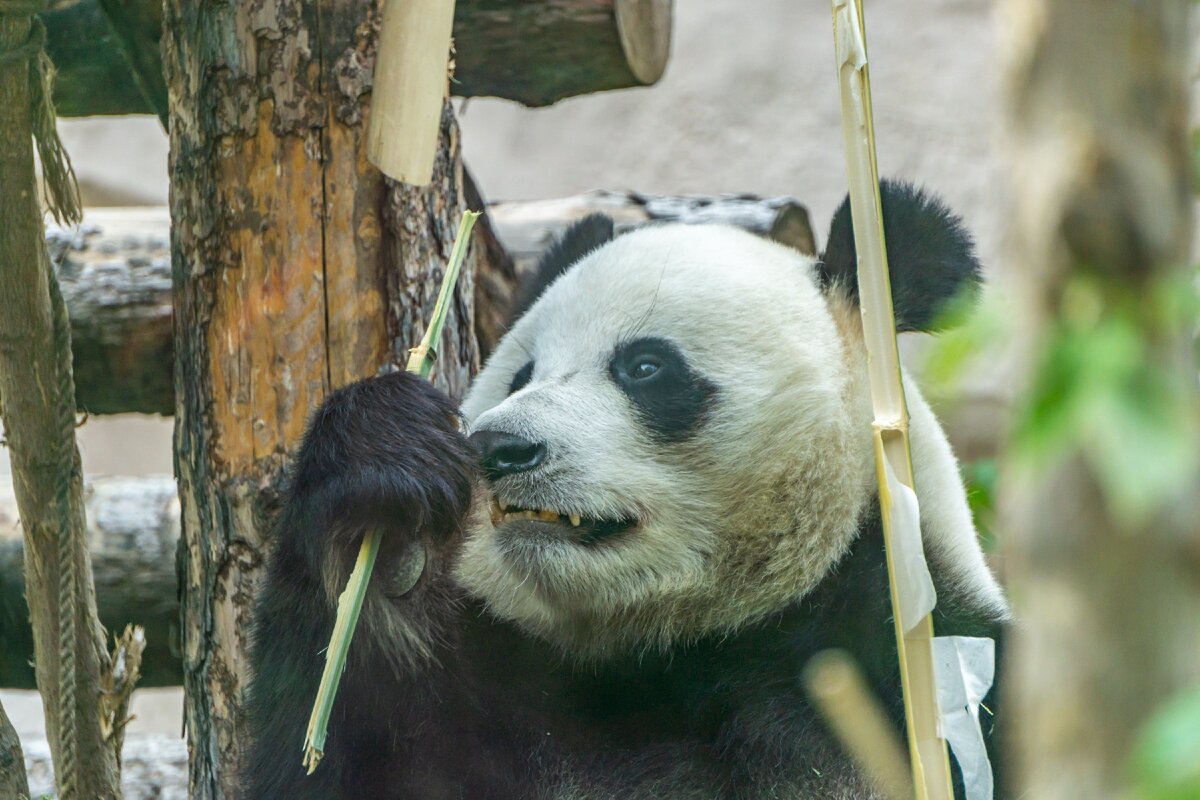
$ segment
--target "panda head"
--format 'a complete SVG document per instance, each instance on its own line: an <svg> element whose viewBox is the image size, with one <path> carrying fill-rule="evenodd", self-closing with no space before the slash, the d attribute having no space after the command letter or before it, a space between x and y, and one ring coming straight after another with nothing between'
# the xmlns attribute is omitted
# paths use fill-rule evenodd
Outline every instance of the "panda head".
<svg viewBox="0 0 1200 800"><path fill-rule="evenodd" d="M457 577L495 612L577 654L631 646L655 647L707 633L729 631L794 602L825 576L850 543L875 490L869 408L848 209L837 214L821 261L732 227L653 225L613 238L611 221L594 216L577 225L543 260L535 276L536 300L519 316L474 385L462 408L487 473L491 509L469 538L459 562ZM898 325L903 330L929 329L945 302L977 279L978 270L969 239L941 203L905 185L884 183L883 199Z"/></svg>

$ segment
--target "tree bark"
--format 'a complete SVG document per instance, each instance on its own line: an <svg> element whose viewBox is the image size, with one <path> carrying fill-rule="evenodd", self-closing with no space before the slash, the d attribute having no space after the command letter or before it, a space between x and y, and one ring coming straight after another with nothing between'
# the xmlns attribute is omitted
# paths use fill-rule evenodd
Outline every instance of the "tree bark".
<svg viewBox="0 0 1200 800"><path fill-rule="evenodd" d="M0 707L0 796L8 798L21 798L29 796L29 789L21 744L13 727L1 704Z"/></svg>
<svg viewBox="0 0 1200 800"><path fill-rule="evenodd" d="M1155 305L1165 293L1186 294L1192 274L1189 264L1191 160L1187 145L1188 3L1178 0L1127 0L1100 4L1083 0L1009 0L1005 5L1011 106L1014 256L1029 318L1020 332L1036 390L1037 366L1053 362L1051 402L1082 385L1082 403L1109 389L1113 361L1083 361L1083 380L1070 372L1064 342L1091 342L1108 330L1131 331L1139 354L1132 367L1138 382L1118 385L1147 408L1169 396L1180 401L1175 435L1193 447L1198 424L1192 330ZM1129 758L1143 724L1172 693L1196 680L1200 605L1200 532L1194 464L1169 478L1180 486L1138 514L1122 509L1119 488L1106 472L1137 440L1115 409L1075 431L1066 417L1041 429L1042 437L1070 430L1050 459L1031 470L1013 470L1007 499L1006 560L1021 623L1015 627L1008 674L1015 702L1008 705L1022 795L1032 797L1131 797ZM1096 441L1120 435L1122 452L1097 455Z"/></svg>
<svg viewBox="0 0 1200 800"><path fill-rule="evenodd" d="M242 694L248 681L246 649L252 599L270 547L269 525L288 454L297 445L310 411L334 388L404 362L432 308L464 202L457 126L447 104L433 184L423 189L390 185L365 161L365 118L379 6L347 2L314 4L277 0L256 4L211 5L169 0L165 6L164 58L171 95L172 254L176 316L176 466L184 526L179 554L190 791L193 798L239 797L238 758L244 744ZM461 393L478 363L472 295L480 248L473 248L464 267L434 379L453 394Z"/></svg>
<svg viewBox="0 0 1200 800"><path fill-rule="evenodd" d="M578 0L548 3L519 0L462 0L457 4L453 35L457 45L456 71L451 91L459 97L494 96L542 107L574 95L655 83L663 73L669 53L673 0ZM153 0L54 0L43 16L49 33L48 50L60 70L55 96L61 116L80 116L155 113L165 120L167 97L159 49L163 5ZM371 78L372 64L352 57L338 67L337 80L356 82Z"/></svg>
<svg viewBox="0 0 1200 800"><path fill-rule="evenodd" d="M99 619L106 630L118 632L131 624L143 627L147 644L142 657L140 686L174 686L182 684L179 639L179 602L174 556L179 543L180 515L174 479L167 476L94 478L85 485L84 495L88 522L87 537L93 570ZM0 688L35 688L33 641L25 595L25 582L21 567L24 549L20 537L0 535ZM16 530L19 513L13 497L0 488L0 531Z"/></svg>
<svg viewBox="0 0 1200 800"><path fill-rule="evenodd" d="M56 305L51 295L50 272L36 188L32 142L34 103L31 58L0 61L0 189L4 194L4 212L0 222L0 338L0 415L4 420L16 497L23 522L28 605L33 627L39 689L46 704L48 736L60 774L59 791L63 800L119 797L119 743L103 735L101 679L110 664L97 618L91 568L83 538L85 527L79 457L72 430L64 430L63 417L73 418L73 385L58 356L70 344L55 337ZM32 27L27 2L10 9L0 1L0 52L12 51L30 41ZM73 625L74 635L61 635L60 621L66 619ZM63 649L73 654L73 664L63 665ZM62 574L75 577L60 583ZM62 610L61 600L73 606ZM65 547L59 537L69 537Z"/></svg>

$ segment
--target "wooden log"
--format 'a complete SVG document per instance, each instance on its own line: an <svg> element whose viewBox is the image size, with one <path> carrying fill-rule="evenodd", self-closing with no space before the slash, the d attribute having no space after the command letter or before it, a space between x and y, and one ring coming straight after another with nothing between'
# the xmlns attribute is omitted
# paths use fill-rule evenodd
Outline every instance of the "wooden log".
<svg viewBox="0 0 1200 800"><path fill-rule="evenodd" d="M488 212L501 240L516 263L518 273L530 268L551 241L572 223L592 213L604 213L614 219L618 234L647 223L674 222L689 224L724 224L742 228L756 234L779 241L807 254L816 254L816 245L807 209L790 197L765 198L752 195L679 196L600 191L570 197L536 201L497 202L488 206Z"/></svg>
<svg viewBox="0 0 1200 800"><path fill-rule="evenodd" d="M166 209L90 209L79 232L52 229L48 238L72 319L78 408L94 414L136 412L168 415L174 413L172 319L168 214ZM816 249L806 209L790 198L759 198L751 196L683 197L598 192L555 200L494 203L476 226L473 241L480 254L475 277L476 331L484 357L500 337L517 274L529 268L548 242L576 219L599 210L615 217L619 230L652 221L721 222L773 237L810 254ZM481 208L482 200L469 182L464 186L468 205Z"/></svg>
<svg viewBox="0 0 1200 800"><path fill-rule="evenodd" d="M140 732L127 734L123 749L121 784L124 800L145 800L187 797L187 758L186 745L177 732ZM35 735L24 737L26 760L29 764L29 796L38 800L51 796L53 791L53 766L46 740Z"/></svg>
<svg viewBox="0 0 1200 800"><path fill-rule="evenodd" d="M47 238L71 317L77 406L82 410L94 414L133 412L169 415L174 412L171 277L168 215L165 208L145 209L98 209L90 212L79 230L51 228Z"/></svg>
<svg viewBox="0 0 1200 800"><path fill-rule="evenodd" d="M669 55L672 19L672 0L577 0L551 3L520 0L461 0L457 3L453 31L457 54L451 92L460 97L495 96L539 107L579 94L653 84L662 76ZM48 31L48 50L58 69L55 98L60 116L157 114L165 121L167 98L160 53L162 4L153 0L53 0L42 16ZM356 47L348 46L333 54L337 80L369 92L373 65ZM357 21L368 29L379 22L360 4Z"/></svg>
<svg viewBox="0 0 1200 800"><path fill-rule="evenodd" d="M174 479L169 476L96 478L85 486L84 499L88 524L87 532L100 621L110 633L118 633L131 623L145 627L147 646L143 654L139 686L180 685L182 676L179 654L179 608L175 561L180 529L180 512ZM0 688L34 688L33 647L22 568L23 546L18 531L18 513L14 495L7 486L0 486Z"/></svg>
<svg viewBox="0 0 1200 800"><path fill-rule="evenodd" d="M373 62L379 4L335 0L318 5L262 0L249 13L230 13L230 6L168 0L164 6L164 60L171 99L172 261L175 307L175 460L183 524L179 556L186 727L189 739L189 795L200 800L239 796L239 762L245 749L243 699L249 677L248 632L253 599L271 546L268 526L291 451L298 445L307 417L331 390L404 362L429 318L465 199L457 124L447 101L443 110L438 152L431 185L419 188L390 183L365 160L368 83L347 66ZM485 251L479 247L468 255L441 344L434 382L452 396L461 397L480 361L473 321L474 277Z"/></svg>

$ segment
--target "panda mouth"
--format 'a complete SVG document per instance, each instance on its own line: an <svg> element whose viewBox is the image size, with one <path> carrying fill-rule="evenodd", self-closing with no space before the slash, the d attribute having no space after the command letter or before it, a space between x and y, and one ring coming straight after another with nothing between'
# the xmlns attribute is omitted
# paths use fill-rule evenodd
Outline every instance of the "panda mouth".
<svg viewBox="0 0 1200 800"><path fill-rule="evenodd" d="M545 508L527 508L507 503L494 496L491 501L491 520L495 528L509 523L524 522L542 523L568 529L580 544L592 544L615 536L636 527L638 521L634 518L608 519L591 518L574 512L563 512L558 510Z"/></svg>

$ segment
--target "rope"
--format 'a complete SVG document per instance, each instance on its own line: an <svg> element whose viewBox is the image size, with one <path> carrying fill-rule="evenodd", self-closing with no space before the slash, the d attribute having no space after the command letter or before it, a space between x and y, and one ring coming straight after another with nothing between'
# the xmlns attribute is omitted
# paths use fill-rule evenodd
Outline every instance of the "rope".
<svg viewBox="0 0 1200 800"><path fill-rule="evenodd" d="M71 511L70 493L77 469L74 435L75 425L73 377L71 363L71 338L68 312L50 261L46 259L47 264L57 385L59 449L56 471L55 498L58 520L57 550L59 566L58 607L59 627L59 697L60 763L55 765L60 800L77 800L78 784L76 697L77 643L75 622L78 607L77 554L82 547Z"/></svg>
<svg viewBox="0 0 1200 800"><path fill-rule="evenodd" d="M76 224L82 219L81 206L75 174L69 158L57 133L52 91L56 72L53 63L43 49L46 37L46 29L40 18L33 16L30 35L23 44L0 53L0 66L19 61L31 61L29 76L31 126L42 168L43 195L53 216L62 224ZM45 6L44 0L22 0L6 2L0 1L0 15L33 14Z"/></svg>
<svg viewBox="0 0 1200 800"><path fill-rule="evenodd" d="M78 568L82 533L72 515L71 490L79 476L74 438L75 422L70 326L67 309L49 257L44 256L47 271L56 375L59 431L54 502L57 514L58 608L59 655L58 662L58 719L60 750L55 768L60 800L79 800L77 694L78 644L76 634L76 614L78 610ZM75 174L56 129L56 115L52 96L55 68L44 50L46 30L37 13L45 8L45 0L0 0L0 16L32 16L29 36L22 45L0 52L0 67L23 61L29 62L30 122L42 168L43 194L51 213L62 224L77 224L82 216Z"/></svg>

